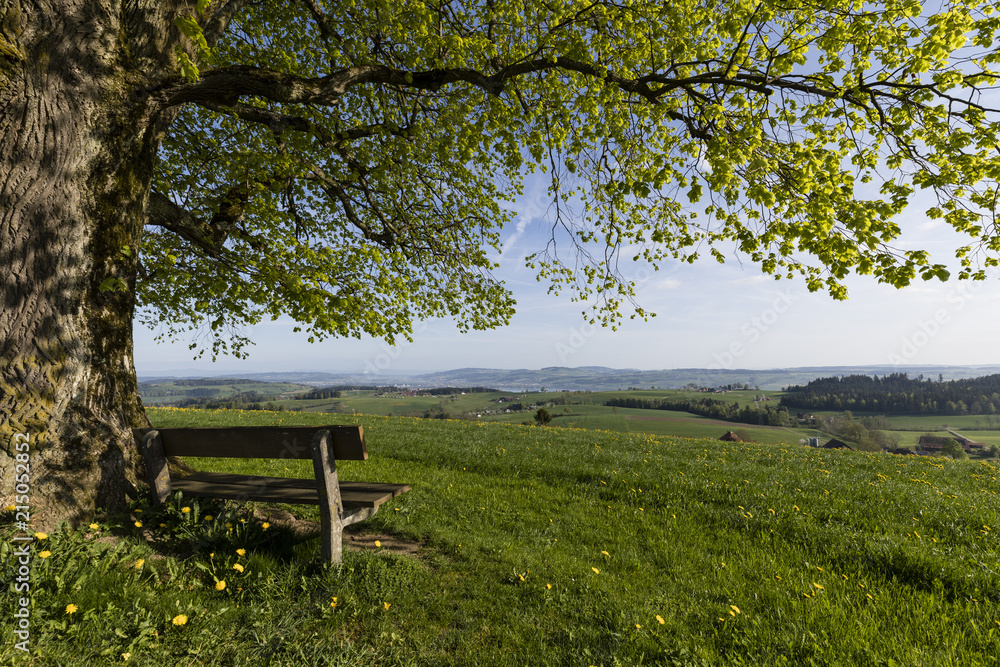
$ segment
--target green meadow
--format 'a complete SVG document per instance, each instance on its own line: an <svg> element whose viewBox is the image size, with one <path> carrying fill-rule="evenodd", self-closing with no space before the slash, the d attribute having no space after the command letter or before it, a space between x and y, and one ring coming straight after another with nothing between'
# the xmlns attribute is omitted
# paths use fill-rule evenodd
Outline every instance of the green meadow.
<svg viewBox="0 0 1000 667"><path fill-rule="evenodd" d="M1000 642L1000 487L995 463L808 449L798 444L739 443L632 432L628 413L593 416L559 417L560 428L493 422L309 413L177 410L149 409L156 426L362 423L371 458L338 466L343 479L411 483L412 490L384 506L373 519L349 528L360 547L347 551L341 567L320 563L318 542L274 517L291 510L299 519L316 519L314 507L268 508L173 499L160 509L138 502L129 515L97 515L76 530L61 529L32 544L29 653L16 650L12 624L4 622L0 659L4 664L279 665L997 665ZM197 469L311 477L311 462L187 459ZM13 516L6 512L1 550L6 576L14 569ZM2 608L13 610L17 596L8 582Z"/></svg>
<svg viewBox="0 0 1000 667"><path fill-rule="evenodd" d="M458 393L450 395L430 395L419 392L381 392L370 390L344 390L339 398L301 400L291 397L307 390L306 386L274 383L208 384L201 386L195 380L181 387L169 382L144 385L143 396L148 405L163 406L164 402L177 402L189 397L174 392L189 390L218 390L221 398L229 398L242 389L271 397L270 405L285 411L396 416L436 416L517 424L532 423L536 406L545 407L554 417L549 427L585 428L654 435L717 439L729 430L737 431L746 439L765 444L801 443L814 436L824 442L835 436L802 425L775 427L720 421L684 412L609 407L604 404L612 398L632 398L645 400L707 398L745 406L764 395L775 406L784 393L775 391L739 390L718 394L708 394L691 390L640 389L628 388L617 391L563 391ZM950 437L947 427L986 445L1000 445L1000 431L988 429L989 425L985 416L888 415L889 428L898 435L901 447L914 447L923 433ZM832 416L843 413L819 410L816 415ZM878 416L874 413L856 412L854 417ZM510 407L519 403L525 409L506 412Z"/></svg>

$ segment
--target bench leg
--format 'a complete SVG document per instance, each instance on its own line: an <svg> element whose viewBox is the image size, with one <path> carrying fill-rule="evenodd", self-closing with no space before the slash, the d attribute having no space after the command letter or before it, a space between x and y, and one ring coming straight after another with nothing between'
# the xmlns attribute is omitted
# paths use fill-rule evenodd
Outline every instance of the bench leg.
<svg viewBox="0 0 1000 667"><path fill-rule="evenodd" d="M312 442L313 463L318 487L321 530L321 554L323 559L334 565L342 562L343 509L335 460L332 451L332 438L329 430L320 430L314 436Z"/></svg>

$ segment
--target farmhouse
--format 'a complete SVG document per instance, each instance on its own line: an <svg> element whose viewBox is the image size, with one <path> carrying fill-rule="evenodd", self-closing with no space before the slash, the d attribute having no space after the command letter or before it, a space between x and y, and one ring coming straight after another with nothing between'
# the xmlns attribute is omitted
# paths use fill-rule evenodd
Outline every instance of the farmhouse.
<svg viewBox="0 0 1000 667"><path fill-rule="evenodd" d="M733 431L730 430L718 439L721 441L738 442L742 441L740 437Z"/></svg>
<svg viewBox="0 0 1000 667"><path fill-rule="evenodd" d="M923 450L933 452L940 452L947 443L953 441L958 443L964 451L968 452L974 449L980 449L985 446L981 443L975 442L961 436L950 437L938 436L924 435L919 438L918 447Z"/></svg>
<svg viewBox="0 0 1000 667"><path fill-rule="evenodd" d="M967 453L973 449L980 449L985 448L984 444L973 441L963 436L955 435L954 438L963 448Z"/></svg>
<svg viewBox="0 0 1000 667"><path fill-rule="evenodd" d="M822 448L833 449L852 449L848 444L836 439L832 439L822 446Z"/></svg>
<svg viewBox="0 0 1000 667"><path fill-rule="evenodd" d="M940 451L951 438L938 436L923 435L919 437L918 444L919 449L927 451Z"/></svg>

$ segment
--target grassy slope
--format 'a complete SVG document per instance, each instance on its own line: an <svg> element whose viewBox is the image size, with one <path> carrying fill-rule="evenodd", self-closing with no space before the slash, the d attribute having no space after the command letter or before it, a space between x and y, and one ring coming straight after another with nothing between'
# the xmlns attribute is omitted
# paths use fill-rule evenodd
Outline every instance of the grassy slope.
<svg viewBox="0 0 1000 667"><path fill-rule="evenodd" d="M414 488L369 522L370 528L422 541L426 546L419 562L381 553L348 553L343 569L328 571L310 562L319 553L315 539L299 546L291 560L273 559L266 544L258 547L238 599L229 591L140 588L154 606L194 597L187 635L166 624L159 642L135 653L134 661L162 664L164 655L183 656L191 664L252 661L261 664L352 664L360 659L379 664L673 664L962 665L995 664L1000 631L1000 575L997 570L1000 523L997 470L986 464L631 434L484 423L327 415L149 410L154 424L363 423L371 460L341 465L344 478L411 483ZM194 459L196 468L309 476L309 462L248 462ZM58 618L74 592L55 585L36 595L39 619ZM80 637L64 639L56 632L34 638L59 655L85 655L94 648ZM92 629L102 646L115 638ZM249 579L254 569L267 572L264 581ZM338 596L338 609L330 612L329 597ZM203 554L177 566L208 560Z"/></svg>

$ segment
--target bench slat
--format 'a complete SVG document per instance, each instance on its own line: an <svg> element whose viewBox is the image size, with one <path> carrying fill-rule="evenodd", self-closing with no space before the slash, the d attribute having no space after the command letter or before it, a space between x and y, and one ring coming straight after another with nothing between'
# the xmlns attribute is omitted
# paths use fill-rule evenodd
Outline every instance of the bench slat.
<svg viewBox="0 0 1000 667"><path fill-rule="evenodd" d="M172 479L172 488L190 496L201 497L214 497L237 500L310 504L319 504L319 498L314 479L295 479L200 472L185 477ZM362 482L341 482L340 488L343 507L366 507L375 508L394 497L410 490L410 485Z"/></svg>
<svg viewBox="0 0 1000 667"><path fill-rule="evenodd" d="M158 429L166 456L192 456L222 458L265 458L312 459L311 441L314 434L321 429L330 430L333 440L334 458L338 460L366 460L368 456L361 425L322 425L324 426L256 427L229 427L163 428ZM136 439L140 441L143 435L151 429L135 429Z"/></svg>

